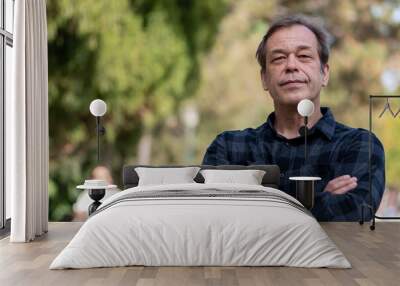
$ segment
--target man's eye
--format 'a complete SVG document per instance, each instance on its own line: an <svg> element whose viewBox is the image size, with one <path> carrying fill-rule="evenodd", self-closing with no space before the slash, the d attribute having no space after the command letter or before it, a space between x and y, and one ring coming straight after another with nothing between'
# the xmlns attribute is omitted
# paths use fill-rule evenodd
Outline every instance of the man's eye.
<svg viewBox="0 0 400 286"><path fill-rule="evenodd" d="M272 60L273 62L279 60L284 59L284 57L282 56L275 58Z"/></svg>
<svg viewBox="0 0 400 286"><path fill-rule="evenodd" d="M312 58L308 55L299 55L300 58Z"/></svg>

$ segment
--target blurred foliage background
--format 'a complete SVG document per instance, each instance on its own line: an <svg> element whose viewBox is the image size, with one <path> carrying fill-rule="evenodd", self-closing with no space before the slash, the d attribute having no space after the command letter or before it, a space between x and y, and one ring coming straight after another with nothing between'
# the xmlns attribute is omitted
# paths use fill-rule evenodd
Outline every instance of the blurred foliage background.
<svg viewBox="0 0 400 286"><path fill-rule="evenodd" d="M123 0L47 0L49 71L50 169L50 220L71 220L73 203L78 195L75 186L83 182L96 165L96 144L95 119L89 112L89 103L98 97L108 104L108 111L102 120L107 131L101 142L101 162L112 170L115 183L121 186L121 171L124 164L200 164L206 148L217 134L225 130L260 126L273 109L272 101L261 87L258 65L255 58L255 51L271 20L277 16L292 13L301 13L321 17L334 37L330 61L330 83L321 93L321 105L331 107L337 120L352 126L368 129L368 94L399 94L400 78L400 5L399 1L359 0L351 1L308 0L301 1L285 0ZM394 119L385 114L380 120L374 120L373 129L385 146L386 156L387 185L397 189L397 175L400 171L400 152L397 143L400 139L400 116ZM378 100L373 108L379 114L385 102ZM400 99L390 103L395 112L400 108Z"/></svg>

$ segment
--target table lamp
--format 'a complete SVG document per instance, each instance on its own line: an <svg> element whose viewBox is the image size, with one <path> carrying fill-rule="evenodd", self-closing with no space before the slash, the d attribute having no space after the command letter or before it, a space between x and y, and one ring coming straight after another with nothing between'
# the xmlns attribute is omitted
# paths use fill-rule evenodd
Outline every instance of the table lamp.
<svg viewBox="0 0 400 286"><path fill-rule="evenodd" d="M296 197L307 209L311 209L314 205L314 189L315 181L322 179L320 177L304 176L298 176L288 178L296 182ZM314 105L312 101L308 99L303 99L298 103L297 108L298 113L304 118L304 125L299 129L299 133L303 136L305 141L304 150L305 159L304 160L304 166L306 166L307 160L307 151L308 121L308 117L312 115L314 111Z"/></svg>
<svg viewBox="0 0 400 286"><path fill-rule="evenodd" d="M94 99L90 104L90 107L89 107L91 114L95 116L96 118L96 124L97 144L97 162L99 162L100 158L100 138L99 140L100 135L104 135L106 130L102 125L101 127L100 119L106 112L107 111L107 107L106 103L102 100L98 99Z"/></svg>

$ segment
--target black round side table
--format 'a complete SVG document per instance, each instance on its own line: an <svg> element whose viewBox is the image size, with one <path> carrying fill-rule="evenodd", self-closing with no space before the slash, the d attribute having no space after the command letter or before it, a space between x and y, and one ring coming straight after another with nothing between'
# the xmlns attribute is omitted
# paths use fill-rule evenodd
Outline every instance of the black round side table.
<svg viewBox="0 0 400 286"><path fill-rule="evenodd" d="M290 177L289 180L297 182L296 183L296 199L300 201L304 206L306 208L309 210L313 209L314 204L315 190L315 181L318 181L322 179L319 177L301 176L297 176L299 177Z"/></svg>
<svg viewBox="0 0 400 286"><path fill-rule="evenodd" d="M88 212L89 216L97 210L97 209L101 204L100 200L104 198L107 189L112 189L118 187L115 185L107 185L106 181L100 180L85 180L85 184L77 186L76 188L79 189L83 190L87 190L88 192L89 197L93 200L93 203L89 205L88 210Z"/></svg>

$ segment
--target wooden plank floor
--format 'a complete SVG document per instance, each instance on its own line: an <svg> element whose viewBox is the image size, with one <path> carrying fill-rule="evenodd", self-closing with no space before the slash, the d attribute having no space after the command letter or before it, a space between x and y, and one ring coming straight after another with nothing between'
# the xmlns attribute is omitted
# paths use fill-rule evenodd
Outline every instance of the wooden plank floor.
<svg viewBox="0 0 400 286"><path fill-rule="evenodd" d="M394 222L378 222L376 231L369 231L368 224L361 226L356 223L323 223L322 225L332 239L344 253L354 267L348 270L338 269L315 269L280 267L129 267L74 270L48 270L49 264L79 229L82 223L50 223L49 233L31 243L9 243L8 237L0 241L0 286L35 285L71 286L80 285L135 285L139 286L165 285L169 286L190 285L225 285L229 286L240 285L345 285L380 285L385 286L400 285L400 223Z"/></svg>

